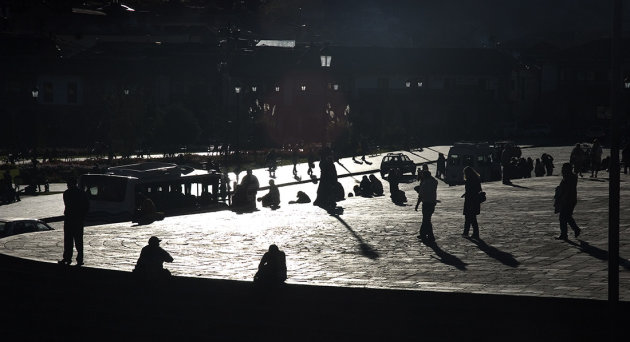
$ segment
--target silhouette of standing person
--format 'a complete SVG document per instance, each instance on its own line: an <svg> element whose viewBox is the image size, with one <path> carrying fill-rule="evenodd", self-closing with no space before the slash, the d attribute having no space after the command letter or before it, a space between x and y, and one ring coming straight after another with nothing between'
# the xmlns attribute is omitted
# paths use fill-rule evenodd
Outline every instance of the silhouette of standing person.
<svg viewBox="0 0 630 342"><path fill-rule="evenodd" d="M597 178L598 172L601 167L601 158L603 153L602 148L598 140L594 139L590 154L591 162L591 177Z"/></svg>
<svg viewBox="0 0 630 342"><path fill-rule="evenodd" d="M335 192L337 185L337 174L332 155L329 154L322 157L319 166L321 172L319 185L317 191L317 196L313 204L328 210L336 208L336 199Z"/></svg>
<svg viewBox="0 0 630 342"><path fill-rule="evenodd" d="M582 149L580 144L578 142L575 147L573 149L570 155L570 164L574 167L575 173L579 174L580 177L583 177L582 172L584 164L585 154L584 150Z"/></svg>
<svg viewBox="0 0 630 342"><path fill-rule="evenodd" d="M535 164L534 171L536 177L540 177L544 176L545 172L545 168L543 164L540 160L539 158L536 158Z"/></svg>
<svg viewBox="0 0 630 342"><path fill-rule="evenodd" d="M551 176L554 168L553 161L554 160L552 156L546 153L543 153L541 157L541 160L546 170L546 176Z"/></svg>
<svg viewBox="0 0 630 342"><path fill-rule="evenodd" d="M568 238L567 231L567 225L570 225L574 232L576 238L580 235L581 230L576 223L573 217L573 213L577 202L577 175L573 172L571 163L564 163L561 170L562 176L562 180L559 185L555 190L554 203L554 212L559 213L560 235L556 239L561 240L565 240Z"/></svg>
<svg viewBox="0 0 630 342"><path fill-rule="evenodd" d="M436 178L443 178L445 177L445 173L446 161L445 157L443 153L439 153L438 160L437 158L437 163Z"/></svg>
<svg viewBox="0 0 630 342"><path fill-rule="evenodd" d="M245 202L246 206L250 206L254 210L256 207L256 196L257 192L260 187L257 177L253 174L251 169L247 169L246 174L243 178L240 184L245 194Z"/></svg>
<svg viewBox="0 0 630 342"><path fill-rule="evenodd" d="M64 214L64 244L63 259L57 263L70 265L74 248L76 245L77 254L76 261L78 266L83 265L84 256L83 253L83 240L84 220L89 208L89 200L86 193L81 190L77 187L77 179L71 176L67 181L67 189L63 194L63 199L65 207Z"/></svg>
<svg viewBox="0 0 630 342"><path fill-rule="evenodd" d="M296 147L295 146L292 150L292 157L293 171L292 171L294 175L297 175L298 171L297 171L298 153L298 148Z"/></svg>
<svg viewBox="0 0 630 342"><path fill-rule="evenodd" d="M472 238L479 239L479 231L477 217L480 213L480 193L482 190L480 176L472 167L468 166L463 169L465 185L465 192L461 197L465 198L463 213L465 216L465 227L462 236L467 237L472 224L473 231Z"/></svg>
<svg viewBox="0 0 630 342"><path fill-rule="evenodd" d="M133 271L135 273L150 277L167 277L171 275L170 270L163 268L163 263L166 262L171 263L174 259L169 253L159 246L161 240L155 236L151 236L148 242L148 245L142 248L139 258Z"/></svg>
<svg viewBox="0 0 630 342"><path fill-rule="evenodd" d="M431 242L435 241L431 219L432 215L434 212L437 201L437 187L438 183L436 179L432 177L430 171L421 171L421 182L418 188L418 199L415 208L416 212L421 201L422 203L422 221L419 233L417 237L423 241Z"/></svg>
<svg viewBox="0 0 630 342"><path fill-rule="evenodd" d="M313 173L313 169L315 168L315 157L313 153L312 148L309 152L307 161L308 163L308 169L307 173L310 177Z"/></svg>
<svg viewBox="0 0 630 342"><path fill-rule="evenodd" d="M263 256L259 264L257 272L254 277L254 282L262 284L282 284L287 278L286 256L284 252L279 250L279 248L274 244L270 245L268 251Z"/></svg>

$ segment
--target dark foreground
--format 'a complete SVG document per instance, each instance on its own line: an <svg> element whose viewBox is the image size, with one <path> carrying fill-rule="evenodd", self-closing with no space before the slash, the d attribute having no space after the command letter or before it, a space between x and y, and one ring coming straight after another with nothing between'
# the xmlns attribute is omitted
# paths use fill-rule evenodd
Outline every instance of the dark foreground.
<svg viewBox="0 0 630 342"><path fill-rule="evenodd" d="M288 285L274 290L264 290L246 282L175 277L162 284L143 284L126 272L52 265L0 255L0 288L2 295L0 307L1 335L3 341L41 340L46 341L121 341L179 341L202 340L256 341L277 340L310 341L345 340L396 340L407 339L448 341L452 340L519 341L607 341L625 340L627 331L622 331L621 336L612 337L609 309L606 302L590 300L383 290ZM619 312L628 314L629 303L622 303Z"/></svg>

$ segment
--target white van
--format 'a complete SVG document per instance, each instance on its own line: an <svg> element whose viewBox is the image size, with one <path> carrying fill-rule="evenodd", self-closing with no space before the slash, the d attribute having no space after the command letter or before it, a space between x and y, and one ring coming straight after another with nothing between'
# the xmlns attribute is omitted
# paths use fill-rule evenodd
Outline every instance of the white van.
<svg viewBox="0 0 630 342"><path fill-rule="evenodd" d="M482 182L500 180L501 178L501 169L500 160L496 159L495 151L493 146L486 142L460 142L454 144L449 151L446 166L446 181L449 185L464 184L463 173L464 167L471 166L480 174Z"/></svg>

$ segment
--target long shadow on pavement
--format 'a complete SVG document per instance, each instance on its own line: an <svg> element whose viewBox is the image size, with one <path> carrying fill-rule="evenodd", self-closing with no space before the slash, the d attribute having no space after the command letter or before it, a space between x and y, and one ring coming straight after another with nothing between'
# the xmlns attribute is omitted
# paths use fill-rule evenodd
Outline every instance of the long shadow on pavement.
<svg viewBox="0 0 630 342"><path fill-rule="evenodd" d="M371 259L376 259L380 256L376 250L368 244L364 242L362 238L340 217L337 215L331 215L341 222L350 232L359 243L359 247L361 251L361 254Z"/></svg>
<svg viewBox="0 0 630 342"><path fill-rule="evenodd" d="M487 244L484 240L478 239L466 238L476 244L479 248L481 250L489 256L499 261L505 265L512 267L518 267L521 263L515 259L513 255L507 252L502 251L492 246Z"/></svg>
<svg viewBox="0 0 630 342"><path fill-rule="evenodd" d="M436 253L439 258L432 256L434 258L440 261L445 264L456 267L458 269L463 271L467 270L467 264L457 257L443 250L439 247L435 241L423 241L424 244L432 249Z"/></svg>
<svg viewBox="0 0 630 342"><path fill-rule="evenodd" d="M511 183L506 184L506 183L503 184L517 188L524 189L529 189L527 190L531 189L531 188L515 184L510 182Z"/></svg>
<svg viewBox="0 0 630 342"><path fill-rule="evenodd" d="M607 261L609 257L609 253L608 251L591 245L587 242L582 240L577 240L581 243L578 244L570 240L566 240L566 242L579 250L588 254L598 259L603 261ZM630 261L619 256L619 264L625 268L625 269L630 270Z"/></svg>

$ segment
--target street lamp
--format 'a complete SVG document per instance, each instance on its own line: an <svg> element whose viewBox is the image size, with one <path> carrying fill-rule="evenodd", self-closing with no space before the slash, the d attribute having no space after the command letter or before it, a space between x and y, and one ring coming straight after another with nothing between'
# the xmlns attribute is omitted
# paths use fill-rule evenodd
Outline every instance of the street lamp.
<svg viewBox="0 0 630 342"><path fill-rule="evenodd" d="M411 82L410 81L406 81L405 83L405 87L408 88L412 87L411 86Z"/></svg>
<svg viewBox="0 0 630 342"><path fill-rule="evenodd" d="M236 86L234 89L236 94L239 94L241 90L241 87L240 86Z"/></svg>
<svg viewBox="0 0 630 342"><path fill-rule="evenodd" d="M280 87L279 86L275 86L275 91L278 92L280 91Z"/></svg>
<svg viewBox="0 0 630 342"><path fill-rule="evenodd" d="M624 88L626 89L630 89L630 77L626 77L624 80Z"/></svg>
<svg viewBox="0 0 630 342"><path fill-rule="evenodd" d="M123 91L124 96L125 95L129 95L130 94L130 90L127 88L126 87Z"/></svg>
<svg viewBox="0 0 630 342"><path fill-rule="evenodd" d="M306 85L302 84L304 85L301 85L300 89L301 87L301 91L304 91L302 92L306 91Z"/></svg>
<svg viewBox="0 0 630 342"><path fill-rule="evenodd" d="M32 98L36 101L37 101L39 93L39 91L37 87L33 88L31 92L32 96Z"/></svg>
<svg viewBox="0 0 630 342"><path fill-rule="evenodd" d="M257 90L257 86L252 86L251 88L252 92L256 92Z"/></svg>

